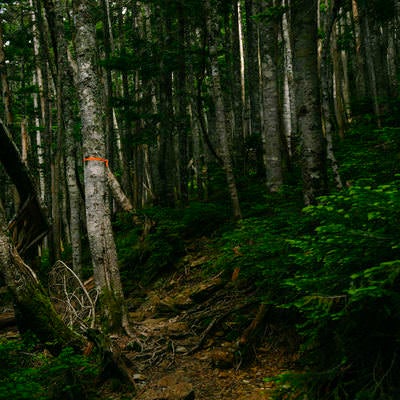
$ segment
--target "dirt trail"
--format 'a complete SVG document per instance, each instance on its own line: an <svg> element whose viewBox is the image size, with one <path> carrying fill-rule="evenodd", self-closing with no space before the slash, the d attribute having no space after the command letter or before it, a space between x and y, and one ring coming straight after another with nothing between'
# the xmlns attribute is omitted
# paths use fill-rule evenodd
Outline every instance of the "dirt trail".
<svg viewBox="0 0 400 400"><path fill-rule="evenodd" d="M136 338L130 342L120 343L124 350L137 383L138 394L133 399L148 400L207 400L229 399L236 400L264 400L270 398L272 384L264 381L265 377L274 376L286 370L294 357L286 351L285 341L279 338L280 332L270 324L262 324L261 340L256 347L250 344L242 348L238 345L238 337L254 318L258 307L251 299L248 288L239 288L231 282L223 282L219 275L206 279L202 278L201 267L207 258L194 254L186 258L183 268L157 288L147 291L145 301L130 314Z"/></svg>

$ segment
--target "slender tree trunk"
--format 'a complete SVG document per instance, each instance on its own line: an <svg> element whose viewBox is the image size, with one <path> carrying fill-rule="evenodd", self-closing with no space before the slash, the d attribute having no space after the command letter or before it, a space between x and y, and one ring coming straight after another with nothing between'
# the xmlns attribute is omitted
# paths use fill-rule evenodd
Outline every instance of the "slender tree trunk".
<svg viewBox="0 0 400 400"><path fill-rule="evenodd" d="M100 301L107 328L114 332L122 328L129 331L127 315L118 266L116 249L112 230L110 212L106 187L106 176L107 162L105 158L106 140L104 133L102 117L102 94L97 69L96 39L94 11L86 0L77 0L74 5L76 28L75 42L78 70L78 88L80 95L80 107L81 111L84 160L84 172L86 219L89 243L93 263L95 283L100 295Z"/></svg>
<svg viewBox="0 0 400 400"><path fill-rule="evenodd" d="M188 190L188 136L189 132L188 125L187 109L186 78L187 73L185 48L186 44L186 20L184 8L180 5L178 5L178 31L177 38L179 49L179 55L176 87L177 85L177 91L176 96L178 97L177 108L178 149L179 159L178 157L179 176L180 200L182 205L186 205L189 199Z"/></svg>
<svg viewBox="0 0 400 400"><path fill-rule="evenodd" d="M261 72L262 80L261 84L262 92L263 115L262 126L262 138L264 146L264 161L266 172L266 181L269 191L274 192L278 191L283 183L282 158L282 145L280 125L280 116L278 78L277 73L278 41L279 22L276 17L262 23L260 30L261 35L260 42L261 64ZM274 7L274 1L270 1L262 7Z"/></svg>
<svg viewBox="0 0 400 400"><path fill-rule="evenodd" d="M368 14L366 8L366 4L362 6L360 14L363 43L363 47L365 54L365 58L367 74L369 79L367 80L368 84L369 94L371 98L373 109L376 119L378 127L382 126L381 125L381 112L378 99L378 92L376 74L374 61L374 57L372 53L372 48L373 48L370 29L369 22Z"/></svg>
<svg viewBox="0 0 400 400"><path fill-rule="evenodd" d="M362 48L362 38L361 33L359 13L358 9L357 0L352 0L352 23L354 35L355 57L355 72L354 70L355 78L355 97L358 103L365 101L367 96L366 84L366 80L365 65Z"/></svg>
<svg viewBox="0 0 400 400"><path fill-rule="evenodd" d="M48 60L45 55L44 31L45 30L41 12L39 10L39 6L35 0L30 0L33 37L33 44L35 59L36 82L39 90L40 120L37 126L42 128L37 130L37 143L41 143L43 150L43 163L41 166L44 176L44 199L51 223L51 229L47 238L50 264L53 264L56 260L60 258L61 251L60 249L61 235L59 219L60 214L57 210L58 204L52 205L59 200L54 195L54 177L59 167L55 163L55 156L53 138L51 115L51 101L53 93L50 94L51 83ZM38 135L41 135L40 141Z"/></svg>
<svg viewBox="0 0 400 400"><path fill-rule="evenodd" d="M337 34L334 26L332 33L333 38L331 46L332 61L333 67L333 92L335 111L337 127L338 127L338 133L340 137L344 137L345 128L346 128L345 108L341 83L343 79L343 70L341 65L340 56L340 51L337 47Z"/></svg>
<svg viewBox="0 0 400 400"><path fill-rule="evenodd" d="M312 0L298 0L293 7L292 31L294 42L294 75L296 86L296 112L298 121L297 125L301 140L303 193L306 206L315 202L317 197L325 192L326 184L325 147L323 143L318 76L317 39L317 10L316 3Z"/></svg>
<svg viewBox="0 0 400 400"><path fill-rule="evenodd" d="M324 1L325 6L326 4L325 10L321 17L320 30L324 32L324 37L321 41L319 60L319 74L321 85L321 99L322 121L322 126L326 140L326 146L327 160L329 160L336 186L339 191L343 187L338 165L334 152L333 145L333 139L332 137L334 132L333 111L332 63L330 57L329 57L331 49L332 33L338 10L335 8L331 7Z"/></svg>
<svg viewBox="0 0 400 400"><path fill-rule="evenodd" d="M117 179L108 167L107 172L107 180L113 195L116 200L120 206L123 210L129 212L133 210L133 207L129 199L123 191Z"/></svg>
<svg viewBox="0 0 400 400"><path fill-rule="evenodd" d="M259 176L264 175L261 140L261 100L260 87L259 64L259 51L258 47L259 41L259 32L252 16L258 13L258 2L254 0L245 0L246 24L246 42L247 61L246 70L248 90L250 114L250 135L252 135L258 145L256 146L257 168L257 172Z"/></svg>
<svg viewBox="0 0 400 400"><path fill-rule="evenodd" d="M241 212L235 177L234 175L231 154L229 147L228 135L225 116L225 110L221 85L220 71L219 69L217 52L219 35L218 28L218 24L216 20L217 16L211 9L207 0L208 22L208 28L210 36L210 44L209 48L211 61L211 74L214 100L215 106L216 132L220 141L221 151L221 156L226 176L228 188L232 204L233 214L236 219L241 219Z"/></svg>
<svg viewBox="0 0 400 400"><path fill-rule="evenodd" d="M77 162L76 158L78 151L78 147L75 138L74 132L77 122L74 116L77 111L74 107L73 100L76 96L76 92L74 88L74 81L73 72L68 61L67 46L64 30L63 16L65 15L64 10L60 2L53 3L51 0L44 0L48 22L51 33L55 39L54 41L57 66L57 96L60 113L60 125L61 133L65 147L65 157L64 161L65 165L66 181L68 190L69 230L72 253L72 259L73 269L79 277L81 273L82 254L81 233L81 217L82 201L77 179Z"/></svg>
<svg viewBox="0 0 400 400"><path fill-rule="evenodd" d="M244 100L245 96L243 71L242 64L243 45L242 41L241 16L239 12L240 8L240 4L237 2L232 3L232 23L231 46L232 57L231 76L232 83L231 96L232 107L234 123L233 137L233 141L235 164L238 167L242 174L245 173L245 140L243 120Z"/></svg>
<svg viewBox="0 0 400 400"><path fill-rule="evenodd" d="M176 158L174 142L175 125L174 122L174 111L172 101L172 72L166 56L171 46L171 19L167 16L158 16L164 19L162 30L163 42L163 54L160 61L160 70L161 75L159 79L159 101L157 107L159 111L161 119L159 124L160 132L158 140L157 167L158 184L155 185L157 199L157 203L163 206L171 207L175 207L176 196L175 192L176 184Z"/></svg>
<svg viewBox="0 0 400 400"><path fill-rule="evenodd" d="M295 129L297 124L295 111L296 107L295 102L295 92L293 74L293 67L292 44L290 38L289 13L288 10L282 15L282 34L284 58L283 62L284 68L282 110L282 127L286 141L287 151L289 159L292 158L293 150L296 146ZM285 0L282 0L282 7L286 6Z"/></svg>

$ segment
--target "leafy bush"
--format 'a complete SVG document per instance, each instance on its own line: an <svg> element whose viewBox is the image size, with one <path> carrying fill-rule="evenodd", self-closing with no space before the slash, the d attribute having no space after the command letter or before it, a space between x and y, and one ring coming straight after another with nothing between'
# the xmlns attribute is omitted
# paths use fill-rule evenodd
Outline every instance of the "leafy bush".
<svg viewBox="0 0 400 400"><path fill-rule="evenodd" d="M239 221L234 229L227 230L218 241L217 245L220 249L220 255L216 262L216 268L223 269L229 274L236 270L240 270L239 278L249 280L260 286L259 294L265 302L272 303L277 300L282 301L283 295L281 284L282 280L290 276L291 270L288 257L288 247L287 238L294 235L302 229L301 218L301 209L297 194L293 189L285 188L281 193L271 194L264 198L264 204L255 205L247 212L253 216Z"/></svg>
<svg viewBox="0 0 400 400"><path fill-rule="evenodd" d="M296 273L285 281L285 286L292 291L292 301L281 305L297 311L301 317L298 327L304 338L301 361L305 369L303 374L289 374L278 378L287 385L282 398L300 398L306 392L311 399L397 399L400 386L397 379L400 368L399 352L400 314L400 179L389 184L374 187L361 182L338 194L321 198L319 205L307 207L304 211L310 226L316 226L312 232L290 241L292 247L291 256L296 267Z"/></svg>
<svg viewBox="0 0 400 400"><path fill-rule="evenodd" d="M0 345L0 400L16 399L58 400L68 399L81 400L95 398L93 382L98 374L98 369L95 363L86 357L75 354L71 348L64 349L58 357L52 357L36 350L33 344L27 344L20 341L11 341L1 340Z"/></svg>

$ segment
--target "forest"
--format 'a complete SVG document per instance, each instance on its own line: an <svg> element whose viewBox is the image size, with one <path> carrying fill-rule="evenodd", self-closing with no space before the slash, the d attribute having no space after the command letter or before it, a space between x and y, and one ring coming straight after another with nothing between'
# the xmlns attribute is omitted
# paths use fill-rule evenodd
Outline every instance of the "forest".
<svg viewBox="0 0 400 400"><path fill-rule="evenodd" d="M79 400L103 399L196 400L396 400L400 399L400 67L400 0L1 0L0 15L0 303L0 399Z"/></svg>

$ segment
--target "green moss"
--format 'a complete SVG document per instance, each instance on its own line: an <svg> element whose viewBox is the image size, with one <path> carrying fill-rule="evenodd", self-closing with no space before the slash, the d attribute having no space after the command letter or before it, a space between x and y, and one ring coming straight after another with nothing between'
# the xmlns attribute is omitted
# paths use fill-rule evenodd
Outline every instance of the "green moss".
<svg viewBox="0 0 400 400"><path fill-rule="evenodd" d="M99 300L101 311L101 325L105 332L120 332L122 329L122 321L123 299L117 297L113 291L103 288L99 296Z"/></svg>
<svg viewBox="0 0 400 400"><path fill-rule="evenodd" d="M16 315L19 328L22 334L29 332L33 332L42 344L44 344L52 353L57 354L66 346L72 346L76 348L80 348L83 342L81 338L64 324L54 309L49 298L45 293L42 287L40 286L27 291L25 297L16 301Z"/></svg>

